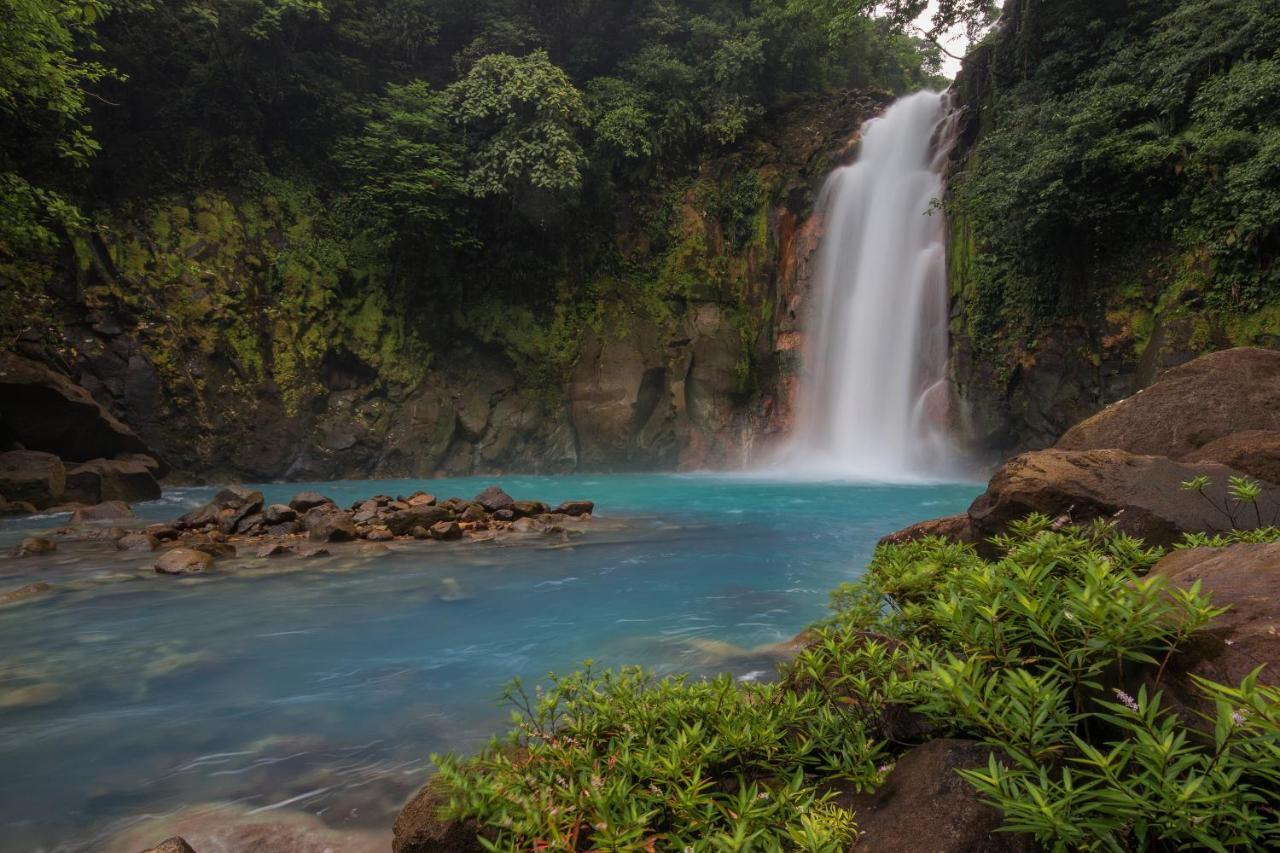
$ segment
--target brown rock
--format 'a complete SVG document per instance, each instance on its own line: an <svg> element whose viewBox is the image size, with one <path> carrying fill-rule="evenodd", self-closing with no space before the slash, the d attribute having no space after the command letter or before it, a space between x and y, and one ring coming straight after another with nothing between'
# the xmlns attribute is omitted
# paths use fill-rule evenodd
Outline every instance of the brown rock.
<svg viewBox="0 0 1280 853"><path fill-rule="evenodd" d="M1140 454L1164 455L1179 459L1218 439L1246 430L1280 431L1280 352L1253 348L1238 348L1214 352L1167 371L1151 386L1068 429L1055 446L1063 450L1118 449Z"/></svg>
<svg viewBox="0 0 1280 853"><path fill-rule="evenodd" d="M492 512L503 509L509 509L513 507L514 499L497 485L491 485L477 495L473 500L483 506L485 510Z"/></svg>
<svg viewBox="0 0 1280 853"><path fill-rule="evenodd" d="M477 840L479 829L475 822L456 822L442 818L441 813L447 804L447 797L432 784L428 783L413 796L398 815L394 824L392 849L394 853L481 853L485 849Z"/></svg>
<svg viewBox="0 0 1280 853"><path fill-rule="evenodd" d="M531 501L523 500L514 502L511 508L517 515L526 517L535 516L549 512L548 505L540 501Z"/></svg>
<svg viewBox="0 0 1280 853"><path fill-rule="evenodd" d="M1242 472L1258 480L1274 484L1280 484L1280 431L1253 430L1234 433L1214 440L1182 457L1182 461L1194 461L1215 462Z"/></svg>
<svg viewBox="0 0 1280 853"><path fill-rule="evenodd" d="M258 549L256 553L258 557L272 557L283 556L295 553L293 548L284 543L278 542L264 544Z"/></svg>
<svg viewBox="0 0 1280 853"><path fill-rule="evenodd" d="M88 503L150 501L161 497L161 490L151 467L139 461L110 459L96 459L69 468L66 473L65 500Z"/></svg>
<svg viewBox="0 0 1280 853"><path fill-rule="evenodd" d="M453 513L449 508L437 505L422 505L416 507L412 507L393 513L386 517L385 524L395 535L407 535L416 527L430 528L436 523L452 519Z"/></svg>
<svg viewBox="0 0 1280 853"><path fill-rule="evenodd" d="M878 544L882 545L907 543L931 536L936 536L958 543L974 543L976 539L968 513L958 514L919 522L880 539Z"/></svg>
<svg viewBox="0 0 1280 853"><path fill-rule="evenodd" d="M516 517L515 512L511 509L505 508L494 511L492 514L493 519L497 521L508 522L514 521Z"/></svg>
<svg viewBox="0 0 1280 853"><path fill-rule="evenodd" d="M146 533L132 533L124 536L116 541L116 549L128 551L152 551L159 547L160 542L157 538Z"/></svg>
<svg viewBox="0 0 1280 853"><path fill-rule="evenodd" d="M143 851L141 853L197 853L182 837L174 836L161 842L156 846Z"/></svg>
<svg viewBox="0 0 1280 853"><path fill-rule="evenodd" d="M15 555L21 557L52 553L56 550L56 544L53 540L43 537L27 537L22 540L15 550Z"/></svg>
<svg viewBox="0 0 1280 853"><path fill-rule="evenodd" d="M38 510L33 504L23 501L14 501L0 500L0 517L16 515L27 515L36 513Z"/></svg>
<svg viewBox="0 0 1280 853"><path fill-rule="evenodd" d="M298 517L298 512L293 508L289 506L281 504L274 504L266 507L262 512L264 524L273 525L277 525L295 521Z"/></svg>
<svg viewBox="0 0 1280 853"><path fill-rule="evenodd" d="M1212 463L1180 463L1164 457L1138 455L1118 450L1067 451L1056 449L1021 454L1003 465L992 478L986 492L975 500L968 511L975 533L983 539L1003 532L1009 523L1035 511L1054 517L1066 515L1078 523L1098 518L1113 519L1118 530L1157 545L1171 545L1185 532L1212 532L1231 528L1231 523L1219 509L1229 500L1226 491L1228 478L1240 472ZM1259 501L1265 519L1280 506L1280 487L1266 486ZM1205 491L1210 500L1181 488L1181 483L1200 475L1209 476L1213 485ZM1237 521L1241 528L1252 527L1252 512L1241 513Z"/></svg>
<svg viewBox="0 0 1280 853"><path fill-rule="evenodd" d="M314 507L308 511L302 519L309 537L312 541L325 542L351 541L356 538L356 530L351 513L343 511L331 504L327 504Z"/></svg>
<svg viewBox="0 0 1280 853"><path fill-rule="evenodd" d="M440 521L430 527L430 535L432 539L444 541L460 539L462 535L462 530L458 523L453 521Z"/></svg>
<svg viewBox="0 0 1280 853"><path fill-rule="evenodd" d="M179 528L201 527L216 524L225 532L232 532L239 520L260 510L263 504L263 497L261 492L237 486L230 486L223 489L210 501L201 507L185 514L175 521L174 525Z"/></svg>
<svg viewBox="0 0 1280 853"><path fill-rule="evenodd" d="M408 497L405 502L411 507L430 505L434 504L436 500L435 496L425 492L419 491Z"/></svg>
<svg viewBox="0 0 1280 853"><path fill-rule="evenodd" d="M16 450L0 453L0 492L8 501L29 503L39 510L61 503L65 487L65 468L61 460L52 454L33 450Z"/></svg>
<svg viewBox="0 0 1280 853"><path fill-rule="evenodd" d="M0 593L0 606L15 604L33 599L52 591L53 587L49 583L35 582L4 593Z"/></svg>
<svg viewBox="0 0 1280 853"><path fill-rule="evenodd" d="M1160 687L1174 706L1211 714L1213 706L1194 685L1191 675L1234 686L1255 668L1265 666L1258 680L1263 684L1280 685L1280 567L1280 542L1261 544L1239 544L1224 548L1207 548L1176 551L1162 559L1149 574L1163 577L1176 586L1189 587L1198 580L1215 606L1230 608L1195 636L1171 660ZM1189 714L1194 723L1200 719Z"/></svg>
<svg viewBox="0 0 1280 853"><path fill-rule="evenodd" d="M178 530L170 525L161 523L149 525L144 529L144 532L157 538L162 541L169 541L177 539L180 535Z"/></svg>
<svg viewBox="0 0 1280 853"><path fill-rule="evenodd" d="M330 499L316 492L309 491L295 494L289 503L289 507L299 513L304 513L315 507L333 503Z"/></svg>
<svg viewBox="0 0 1280 853"><path fill-rule="evenodd" d="M593 501L577 500L563 502L552 511L556 513L571 516L579 516L593 513L594 505Z"/></svg>
<svg viewBox="0 0 1280 853"><path fill-rule="evenodd" d="M395 536L387 527L379 526L371 529L364 537L369 541L376 542L393 540Z"/></svg>
<svg viewBox="0 0 1280 853"><path fill-rule="evenodd" d="M999 811L981 801L977 791L955 771L986 767L992 749L972 740L940 739L927 742L904 753L879 789L869 795L854 795L852 803L861 835L853 849L859 853L1016 853L1039 850L1031 835L997 832L1003 820Z"/></svg>
<svg viewBox="0 0 1280 853"><path fill-rule="evenodd" d="M164 552L157 561L155 565L155 572L162 574L173 574L177 575L202 573L209 569L214 557L204 551L180 547Z"/></svg>
<svg viewBox="0 0 1280 853"><path fill-rule="evenodd" d="M300 557L309 558L321 557L330 555L329 549L323 546L307 545L299 548L298 552Z"/></svg>
<svg viewBox="0 0 1280 853"><path fill-rule="evenodd" d="M523 517L517 519L512 523L510 528L513 532L522 533L534 533L543 531L543 526L532 518Z"/></svg>
<svg viewBox="0 0 1280 853"><path fill-rule="evenodd" d="M115 520L135 517L135 513L127 502L119 500L113 500L86 507L80 508L73 512L70 523L74 525L98 521Z"/></svg>
<svg viewBox="0 0 1280 853"><path fill-rule="evenodd" d="M420 526L414 526L409 534L416 540L425 540L430 538L430 531L428 528Z"/></svg>

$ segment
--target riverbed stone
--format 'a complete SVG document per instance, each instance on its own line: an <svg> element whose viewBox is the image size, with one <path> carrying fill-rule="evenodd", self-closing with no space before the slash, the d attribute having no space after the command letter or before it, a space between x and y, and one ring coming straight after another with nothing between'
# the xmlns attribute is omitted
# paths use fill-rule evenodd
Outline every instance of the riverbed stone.
<svg viewBox="0 0 1280 853"><path fill-rule="evenodd" d="M144 532L157 538L162 541L171 541L176 539L180 536L180 532L174 527L167 524L159 523L150 525L144 528Z"/></svg>
<svg viewBox="0 0 1280 853"><path fill-rule="evenodd" d="M388 541L394 539L395 535L386 526L380 526L370 529L365 535L365 539L372 542Z"/></svg>
<svg viewBox="0 0 1280 853"><path fill-rule="evenodd" d="M540 501L523 500L513 502L511 509L519 516L534 516L547 513L550 509L548 505Z"/></svg>
<svg viewBox="0 0 1280 853"><path fill-rule="evenodd" d="M295 494L291 499L287 505L298 513L304 513L315 507L333 503L328 497L313 491L307 491Z"/></svg>
<svg viewBox="0 0 1280 853"><path fill-rule="evenodd" d="M120 500L111 500L75 510L71 516L70 523L75 525L101 521L125 519L135 517L135 513L127 502Z"/></svg>
<svg viewBox="0 0 1280 853"><path fill-rule="evenodd" d="M66 688L61 685L50 682L40 682L38 683L9 688L0 690L0 709L11 710L39 707L56 702L68 692Z"/></svg>
<svg viewBox="0 0 1280 853"><path fill-rule="evenodd" d="M474 497L473 501L483 506L485 510L492 512L503 509L510 509L514 503L514 499L497 485L491 485Z"/></svg>
<svg viewBox="0 0 1280 853"><path fill-rule="evenodd" d="M570 516L579 516L591 514L594 509L594 502L585 500L572 500L563 502L556 507L552 512Z"/></svg>
<svg viewBox="0 0 1280 853"><path fill-rule="evenodd" d="M310 540L320 542L333 542L350 541L356 538L357 532L351 513L338 509L335 505L328 504L313 507L304 515L303 520Z"/></svg>
<svg viewBox="0 0 1280 853"><path fill-rule="evenodd" d="M51 592L53 588L50 584L43 582L35 582L0 594L0 606L22 603L42 596Z"/></svg>
<svg viewBox="0 0 1280 853"><path fill-rule="evenodd" d="M276 557L289 555L295 553L294 549L285 543L279 542L266 543L258 549L256 553L258 557Z"/></svg>
<svg viewBox="0 0 1280 853"><path fill-rule="evenodd" d="M178 547L163 553L156 562L154 567L156 572L162 574L182 575L203 573L211 567L213 562L213 556L203 551L194 548Z"/></svg>
<svg viewBox="0 0 1280 853"><path fill-rule="evenodd" d="M443 505L421 505L392 513L385 518L385 525L396 535L407 535L416 527L423 527L429 529L436 523L451 520L454 513Z"/></svg>
<svg viewBox="0 0 1280 853"><path fill-rule="evenodd" d="M430 538L443 541L455 540L461 538L462 534L461 528L457 522L451 521L440 521L430 527Z"/></svg>
<svg viewBox="0 0 1280 853"><path fill-rule="evenodd" d="M295 521L298 517L298 511L288 505L280 504L273 504L264 508L262 513L264 522L269 525L276 525L288 522Z"/></svg>
<svg viewBox="0 0 1280 853"><path fill-rule="evenodd" d="M152 551L158 548L161 541L148 533L130 533L115 541L117 549L127 551Z"/></svg>
<svg viewBox="0 0 1280 853"><path fill-rule="evenodd" d="M430 505L436 503L436 497L430 493L418 491L408 497L404 502L411 507Z"/></svg>
<svg viewBox="0 0 1280 853"><path fill-rule="evenodd" d="M52 553L57 550L57 545L53 540L46 537L26 537L20 542L15 551L16 556L32 556Z"/></svg>

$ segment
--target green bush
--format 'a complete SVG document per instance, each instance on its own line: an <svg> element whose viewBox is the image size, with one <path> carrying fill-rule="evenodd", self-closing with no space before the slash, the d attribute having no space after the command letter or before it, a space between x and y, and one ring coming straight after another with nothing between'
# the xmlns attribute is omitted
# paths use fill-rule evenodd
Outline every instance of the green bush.
<svg viewBox="0 0 1280 853"><path fill-rule="evenodd" d="M751 849L844 849L857 816L836 809L824 795L823 780L836 776L873 788L912 738L950 735L981 740L996 750L987 768L961 774L1005 815L1005 829L1028 832L1050 849L1260 849L1280 842L1280 691L1258 685L1256 672L1236 687L1196 680L1215 712L1201 727L1161 706L1160 686L1186 640L1221 613L1198 587L1173 587L1146 572L1166 553L1098 524L1078 529L1033 515L991 542L1000 556L986 560L971 547L934 538L879 548L862 578L833 592L833 613L774 685L656 678L636 669L596 675L589 670L561 679L531 700L517 687L508 694L520 709L511 737L470 760L437 758L452 817L478 819L491 849Z"/></svg>

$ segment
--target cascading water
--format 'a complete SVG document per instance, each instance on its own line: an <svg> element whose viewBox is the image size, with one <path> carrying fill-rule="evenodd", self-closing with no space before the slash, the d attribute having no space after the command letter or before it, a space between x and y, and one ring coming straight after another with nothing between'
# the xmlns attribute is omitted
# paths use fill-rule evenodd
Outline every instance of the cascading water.
<svg viewBox="0 0 1280 853"><path fill-rule="evenodd" d="M803 373L793 432L782 456L782 466L791 474L893 481L948 477L951 457L945 431L950 396L946 376L948 333L944 219L933 203L943 192L939 167L950 143L945 94L925 92L902 98L864 126L857 162L832 173L817 203L824 225L810 299Z"/></svg>

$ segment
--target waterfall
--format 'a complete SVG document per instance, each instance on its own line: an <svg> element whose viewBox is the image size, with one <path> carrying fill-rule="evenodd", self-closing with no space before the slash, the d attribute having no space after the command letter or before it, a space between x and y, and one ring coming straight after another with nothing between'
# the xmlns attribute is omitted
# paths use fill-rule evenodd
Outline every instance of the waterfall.
<svg viewBox="0 0 1280 853"><path fill-rule="evenodd" d="M858 160L830 175L817 202L823 226L805 325L804 363L792 433L780 460L784 470L798 475L896 481L948 477L951 461L946 434L950 396L947 377L948 307L945 261L945 220L933 204L944 192L939 169L950 145L946 95L925 92L903 98L863 126Z"/></svg>

